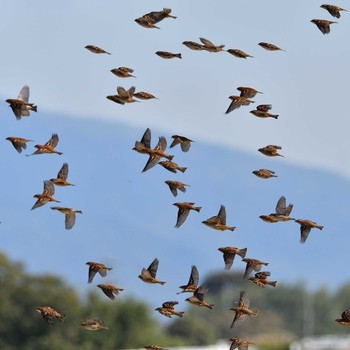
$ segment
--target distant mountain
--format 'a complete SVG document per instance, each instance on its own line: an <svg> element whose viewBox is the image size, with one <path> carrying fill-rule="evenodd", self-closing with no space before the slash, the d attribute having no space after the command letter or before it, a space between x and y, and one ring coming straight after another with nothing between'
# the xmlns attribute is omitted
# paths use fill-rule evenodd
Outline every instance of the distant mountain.
<svg viewBox="0 0 350 350"><path fill-rule="evenodd" d="M97 290L96 285L102 281L114 283L125 289L121 297L128 293L145 300L155 307L166 300L184 300L183 296L177 298L178 287L188 281L191 265L197 265L202 281L207 273L224 268L222 255L217 249L224 246L248 247L247 256L269 262L268 268L274 280L291 283L303 281L311 288L326 285L332 288L350 279L345 269L347 261L350 236L347 232L350 222L350 185L348 180L327 172L290 165L287 158L269 158L257 152L253 155L208 144L203 140L196 140L188 153L182 153L179 147L167 150L179 165L189 167L185 173L172 174L158 165L146 172L141 173L148 156L131 151L135 141L140 139L144 130L114 123L108 123L41 112L17 122L4 105L0 109L3 116L0 139L2 179L0 187L1 200L0 228L1 234L0 247L10 258L22 261L31 272L59 274L84 294L87 290ZM64 215L50 209L49 205L30 211L35 201L33 195L42 191L43 181L56 176L64 161L69 163L69 179L76 187L57 188L54 196L62 205L83 210L83 215L77 215L76 225L71 231L64 230ZM291 217L312 220L325 227L322 231L312 230L305 244L299 244L300 226L293 222L266 224L258 216L272 213L281 194L295 205ZM221 204L225 205L227 213L227 224L237 227L235 231L216 232L200 222L218 213ZM55 131L61 137L57 149L63 152L63 156L51 155L24 156L33 152L35 143L45 143ZM143 266L147 267L156 256L160 260L158 278L168 282L164 285L147 285L137 278ZM184 201L194 202L202 208L200 213L190 212L188 219L180 228L174 228L178 209L172 203ZM87 284L87 261L101 262L114 268L104 279L97 275L92 285ZM18 136L34 140L22 154L18 154L9 142L4 139L9 136ZM181 181L190 185L185 192L173 197L164 181L169 179ZM275 170L278 177L265 180L253 176L252 171L261 168ZM161 132L152 128L152 147L156 144ZM232 269L242 271L245 266L237 257ZM170 135L163 135L170 145Z"/></svg>

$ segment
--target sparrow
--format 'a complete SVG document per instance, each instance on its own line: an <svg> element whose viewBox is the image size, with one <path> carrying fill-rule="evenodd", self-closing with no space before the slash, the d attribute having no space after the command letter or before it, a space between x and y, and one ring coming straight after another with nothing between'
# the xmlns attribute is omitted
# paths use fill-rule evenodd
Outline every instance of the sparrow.
<svg viewBox="0 0 350 350"><path fill-rule="evenodd" d="M37 112L37 107L34 103L29 103L29 86L25 84L21 90L17 98L18 99L7 99L6 102L10 104L9 105L14 113L17 120L20 120L22 116L29 116L31 111Z"/></svg>
<svg viewBox="0 0 350 350"><path fill-rule="evenodd" d="M43 145L36 144L38 145L33 146L38 149L33 153L30 155L46 154L50 154L55 153L59 155L61 155L64 153L60 152L59 152L54 149L57 145L59 140L59 138L57 134L52 134L51 138Z"/></svg>
<svg viewBox="0 0 350 350"><path fill-rule="evenodd" d="M256 284L261 287L265 288L266 285L270 285L274 287L276 287L277 281L270 281L266 278L269 276L270 276L270 272L265 271L263 272L259 272L255 274L255 277L253 277L249 278L250 281Z"/></svg>
<svg viewBox="0 0 350 350"><path fill-rule="evenodd" d="M191 270L190 276L187 284L179 287L183 291L176 293L179 294L186 292L191 292L193 293L197 290L199 281L199 273L197 267L194 265L192 265Z"/></svg>
<svg viewBox="0 0 350 350"><path fill-rule="evenodd" d="M112 54L104 50L103 49L93 45L88 45L84 47L89 50L91 52L97 54L106 54L110 55Z"/></svg>
<svg viewBox="0 0 350 350"><path fill-rule="evenodd" d="M186 312L179 312L174 309L174 306L178 304L178 302L176 301L167 301L162 304L162 307L159 307L154 310L158 311L161 314L169 318L172 318L173 315L175 315L179 317L183 317L183 314Z"/></svg>
<svg viewBox="0 0 350 350"><path fill-rule="evenodd" d="M256 101L249 100L248 98L240 96L236 96L232 95L233 96L229 96L229 100L230 98L232 101L229 106L225 113L226 114L230 113L232 111L241 107L241 106L245 106L255 102Z"/></svg>
<svg viewBox="0 0 350 350"><path fill-rule="evenodd" d="M240 294L240 298L238 304L238 306L230 308L229 310L235 311L235 316L231 324L230 328L232 328L238 323L244 320L246 316L248 316L252 318L256 317L258 313L258 310L253 310L249 309L250 301L250 299L248 295L245 291L241 291Z"/></svg>
<svg viewBox="0 0 350 350"><path fill-rule="evenodd" d="M172 10L169 8L163 8L163 10L159 11L153 11L144 15L143 17L145 16L150 18L155 22L153 23L157 23L166 18L171 18L175 19L178 17L171 15Z"/></svg>
<svg viewBox="0 0 350 350"><path fill-rule="evenodd" d="M135 76L131 74L132 72L133 74L134 70L130 68L126 67L118 67L120 68L115 68L111 70L112 73L118 77L122 78L135 77Z"/></svg>
<svg viewBox="0 0 350 350"><path fill-rule="evenodd" d="M119 293L120 292L124 290L124 289L119 288L111 284L98 284L97 287L101 289L106 296L112 300L116 299L115 298L115 295L118 295Z"/></svg>
<svg viewBox="0 0 350 350"><path fill-rule="evenodd" d="M244 258L241 260L247 264L243 278L247 278L250 273L254 270L255 271L260 271L262 266L262 265L266 266L270 263L263 262L259 260L250 258Z"/></svg>
<svg viewBox="0 0 350 350"><path fill-rule="evenodd" d="M148 128L147 128L143 135L141 140L135 142L135 147L132 149L139 153L146 154L151 148L151 130Z"/></svg>
<svg viewBox="0 0 350 350"><path fill-rule="evenodd" d="M281 146L273 145L268 145L264 147L258 149L259 152L265 155L270 157L279 156L284 157L283 155L279 154L277 150L283 149L282 148Z"/></svg>
<svg viewBox="0 0 350 350"><path fill-rule="evenodd" d="M82 211L71 208L63 207L51 207L52 210L57 210L62 213L65 214L65 229L70 230L75 224L76 217L76 213L78 213L82 214Z"/></svg>
<svg viewBox="0 0 350 350"><path fill-rule="evenodd" d="M229 350L235 350L233 349L244 350L248 350L248 345L253 343L248 342L246 339L238 338L230 338L229 340L232 342L230 347Z"/></svg>
<svg viewBox="0 0 350 350"><path fill-rule="evenodd" d="M346 326L350 326L350 308L347 309L342 312L341 317L340 319L336 319L335 321L342 325Z"/></svg>
<svg viewBox="0 0 350 350"><path fill-rule="evenodd" d="M240 256L242 259L245 258L247 250L247 248L239 249L240 248L230 247L222 247L217 249L224 254L223 255L223 256L225 267L226 270L230 270L234 261L236 254Z"/></svg>
<svg viewBox="0 0 350 350"><path fill-rule="evenodd" d="M203 44L202 49L209 52L219 52L224 50L222 49L226 46L224 45L219 45L217 46L215 45L210 41L204 38L199 38L202 43Z"/></svg>
<svg viewBox="0 0 350 350"><path fill-rule="evenodd" d="M244 97L249 99L250 98L254 98L258 92L259 93L261 94L263 93L253 88L249 87L238 87L237 90L240 91L240 97Z"/></svg>
<svg viewBox="0 0 350 350"><path fill-rule="evenodd" d="M41 306L36 308L36 311L40 313L44 319L48 324L53 325L53 323L54 319L58 319L60 322L61 323L63 322L66 316L66 314L61 314L50 306Z"/></svg>
<svg viewBox="0 0 350 350"><path fill-rule="evenodd" d="M179 181L174 181L168 180L164 182L169 186L169 188L174 197L178 196L177 195L177 190L181 190L180 191L185 193L186 191L185 185L186 186L191 186L186 184L185 184Z"/></svg>
<svg viewBox="0 0 350 350"><path fill-rule="evenodd" d="M40 194L36 194L32 197L37 198L37 199L31 210L33 210L46 204L49 202L54 202L61 203L52 197L54 195L55 191L54 185L53 185L51 181L47 180L44 181L44 185L43 192Z"/></svg>
<svg viewBox="0 0 350 350"><path fill-rule="evenodd" d="M188 152L190 148L191 144L191 142L195 142L194 141L183 136L176 135L172 135L173 140L170 146L170 148L172 148L177 145L180 144L181 150L184 152Z"/></svg>
<svg viewBox="0 0 350 350"><path fill-rule="evenodd" d="M208 288L204 285L202 285L197 288L192 296L184 300L190 303L199 307L206 307L210 309L212 309L214 305L215 304L210 304L204 301L204 295L208 292Z"/></svg>
<svg viewBox="0 0 350 350"><path fill-rule="evenodd" d="M257 117L262 118L266 118L270 117L271 118L278 119L279 115L272 114L268 112L272 107L273 106L269 104L265 104L263 105L258 105L255 110L250 111L250 113Z"/></svg>
<svg viewBox="0 0 350 350"><path fill-rule="evenodd" d="M258 170L254 170L252 173L258 177L261 178L265 179L273 177L278 177L276 176L274 171L266 169L260 169Z"/></svg>
<svg viewBox="0 0 350 350"><path fill-rule="evenodd" d="M257 44L266 50L271 51L276 51L280 50L281 51L286 51L273 44L265 42L259 42L261 43Z"/></svg>
<svg viewBox="0 0 350 350"><path fill-rule="evenodd" d="M147 283L154 284L159 284L164 285L166 282L156 279L157 270L158 270L159 261L156 257L152 262L147 269L143 268L142 267L141 273L138 277L143 281Z"/></svg>
<svg viewBox="0 0 350 350"><path fill-rule="evenodd" d="M155 21L149 16L145 15L139 18L135 19L135 22L139 24L141 26L145 28L155 28L160 29L159 27L155 25Z"/></svg>
<svg viewBox="0 0 350 350"><path fill-rule="evenodd" d="M116 103L124 105L125 103L129 103L138 102L140 102L132 98L135 92L135 88L134 86L130 87L127 91L126 89L120 86L118 86L117 89L117 94L115 95L110 95L106 97L108 99Z"/></svg>
<svg viewBox="0 0 350 350"><path fill-rule="evenodd" d="M162 166L167 170L174 173L177 173L177 170L181 171L183 174L187 169L187 167L181 167L176 163L169 160L165 161L160 161L158 164Z"/></svg>
<svg viewBox="0 0 350 350"><path fill-rule="evenodd" d="M112 268L110 268L101 263L92 262L88 262L85 264L89 266L88 277L88 283L92 283L93 279L95 276L97 272L103 277L106 277L108 271L112 270Z"/></svg>
<svg viewBox="0 0 350 350"><path fill-rule="evenodd" d="M174 157L175 156L166 154L165 151L167 146L167 142L164 136L161 137L159 137L159 141L154 149L150 149L145 148L144 150L149 156L149 158L147 162L142 171L143 172L147 171L153 167L159 162L161 158L165 158L169 160L170 162Z"/></svg>
<svg viewBox="0 0 350 350"><path fill-rule="evenodd" d="M158 98L153 95L149 93L142 91L138 91L140 92L134 93L134 97L142 100L156 99Z"/></svg>
<svg viewBox="0 0 350 350"><path fill-rule="evenodd" d="M330 32L330 25L338 22L331 21L320 19L314 19L310 21L313 23L314 23L323 34L329 34Z"/></svg>
<svg viewBox="0 0 350 350"><path fill-rule="evenodd" d="M175 227L178 228L184 223L187 218L191 209L200 213L201 207L195 207L193 202L183 202L181 203L174 203L173 205L177 206L178 208L177 221Z"/></svg>
<svg viewBox="0 0 350 350"><path fill-rule="evenodd" d="M179 53L177 54L165 51L156 51L155 54L164 59L167 59L178 58L182 59L182 57L181 53Z"/></svg>
<svg viewBox="0 0 350 350"><path fill-rule="evenodd" d="M325 227L323 226L318 225L314 222L309 220L298 219L294 221L302 226L300 226L300 230L301 236L300 243L304 243L308 237L309 234L312 228L316 228L320 230L321 230Z"/></svg>
<svg viewBox="0 0 350 350"><path fill-rule="evenodd" d="M202 223L211 228L222 231L227 230L229 230L234 231L236 227L228 226L226 224L226 210L224 205L221 205L218 214L204 221L202 221Z"/></svg>
<svg viewBox="0 0 350 350"><path fill-rule="evenodd" d="M348 11L338 6L326 4L324 4L320 6L320 7L328 11L333 17L340 18L341 16L340 11Z"/></svg>
<svg viewBox="0 0 350 350"><path fill-rule="evenodd" d="M49 180L55 185L58 186L74 186L74 185L68 182L67 183L68 171L69 171L68 167L68 163L64 163L58 173L56 178L53 178Z"/></svg>
<svg viewBox="0 0 350 350"><path fill-rule="evenodd" d="M204 50L203 45L200 44L192 41L184 41L182 44L189 48L189 49L197 51L202 51Z"/></svg>
<svg viewBox="0 0 350 350"><path fill-rule="evenodd" d="M286 198L283 196L281 196L278 201L275 208L275 213L271 213L270 215L261 215L260 218L264 221L270 223L283 222L291 220L295 220L294 218L290 218L289 216L293 208L293 204L288 204L290 205L286 206Z"/></svg>
<svg viewBox="0 0 350 350"><path fill-rule="evenodd" d="M85 328L83 329L94 331L102 329L110 329L102 324L104 322L94 318L90 318L92 319L87 319L87 320L80 324L81 328Z"/></svg>
<svg viewBox="0 0 350 350"><path fill-rule="evenodd" d="M226 51L236 57L241 58L247 59L245 58L249 57L254 58L254 57L248 54L241 50L237 49L229 49Z"/></svg>
<svg viewBox="0 0 350 350"><path fill-rule="evenodd" d="M7 137L6 140L10 141L18 153L21 153L23 149L26 149L27 147L26 143L28 142L32 142L32 140L24 139L26 138L14 137Z"/></svg>

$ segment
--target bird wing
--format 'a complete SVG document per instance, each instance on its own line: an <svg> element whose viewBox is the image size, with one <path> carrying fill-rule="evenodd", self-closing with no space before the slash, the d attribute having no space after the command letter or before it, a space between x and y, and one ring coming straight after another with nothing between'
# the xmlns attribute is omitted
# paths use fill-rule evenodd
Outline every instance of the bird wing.
<svg viewBox="0 0 350 350"><path fill-rule="evenodd" d="M149 148L151 148L151 130L148 128L147 128L143 135L143 136L140 142L146 147Z"/></svg>
<svg viewBox="0 0 350 350"><path fill-rule="evenodd" d="M152 277L155 278L157 273L159 262L159 261L156 257L151 264L149 266L147 270L150 272Z"/></svg>
<svg viewBox="0 0 350 350"><path fill-rule="evenodd" d="M47 194L51 196L55 193L55 190L54 186L52 182L48 180L46 180L45 179L44 184L43 194Z"/></svg>
<svg viewBox="0 0 350 350"><path fill-rule="evenodd" d="M58 179L67 180L68 174L68 164L66 163L64 163L57 175L57 177Z"/></svg>
<svg viewBox="0 0 350 350"><path fill-rule="evenodd" d="M18 99L23 101L27 103L28 103L29 99L29 86L27 85L25 85L21 90L18 96Z"/></svg>
<svg viewBox="0 0 350 350"><path fill-rule="evenodd" d="M44 145L44 146L48 146L54 148L57 146L59 139L58 135L56 134L52 134L52 136L49 141L47 141Z"/></svg>
<svg viewBox="0 0 350 350"><path fill-rule="evenodd" d="M65 214L65 228L68 230L72 228L74 226L76 218L75 212L71 212L73 213Z"/></svg>
<svg viewBox="0 0 350 350"><path fill-rule="evenodd" d="M184 223L187 218L189 214L189 209L183 207L179 207L178 211L177 220L175 227L179 227Z"/></svg>
<svg viewBox="0 0 350 350"><path fill-rule="evenodd" d="M221 224L226 225L226 210L224 205L221 205L220 209L217 216L219 219Z"/></svg>
<svg viewBox="0 0 350 350"><path fill-rule="evenodd" d="M242 307L249 308L250 303L250 299L248 295L245 291L241 291L240 293L239 306Z"/></svg>
<svg viewBox="0 0 350 350"><path fill-rule="evenodd" d="M230 252L225 252L224 254L223 252L223 257L225 265L225 269L228 270L230 269L234 261L235 254Z"/></svg>
<svg viewBox="0 0 350 350"><path fill-rule="evenodd" d="M201 37L202 38L199 38L202 43L207 47L217 48L216 47L211 41L210 41L206 39Z"/></svg>
<svg viewBox="0 0 350 350"><path fill-rule="evenodd" d="M194 264L191 269L191 272L190 277L188 283L188 285L193 285L197 286L199 281L199 273L197 268Z"/></svg>

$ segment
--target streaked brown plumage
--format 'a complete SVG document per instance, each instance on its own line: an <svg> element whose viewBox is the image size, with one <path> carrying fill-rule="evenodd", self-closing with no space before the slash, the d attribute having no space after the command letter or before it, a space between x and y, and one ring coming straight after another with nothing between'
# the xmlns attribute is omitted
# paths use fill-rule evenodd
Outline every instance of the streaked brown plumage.
<svg viewBox="0 0 350 350"><path fill-rule="evenodd" d="M202 49L209 52L218 52L223 51L223 47L224 49L225 45L215 45L210 41L204 38L199 38L202 43L203 44Z"/></svg>
<svg viewBox="0 0 350 350"><path fill-rule="evenodd" d="M26 138L14 137L7 137L6 140L10 141L18 153L21 153L23 149L26 149L27 147L26 143L28 142L32 142L32 140L24 139Z"/></svg>
<svg viewBox="0 0 350 350"><path fill-rule="evenodd" d="M231 268L235 258L236 254L240 256L242 259L245 258L247 250L247 248L239 249L240 248L230 247L222 247L217 249L223 253L223 257L225 266L225 269L228 270Z"/></svg>
<svg viewBox="0 0 350 350"><path fill-rule="evenodd" d="M231 344L229 350L235 350L233 349L244 350L248 350L248 345L254 343L251 343L245 339L241 338L230 338Z"/></svg>
<svg viewBox="0 0 350 350"><path fill-rule="evenodd" d="M284 50L273 44L265 42L259 42L261 43L257 44L266 50L271 51L276 51L281 50L279 51L284 51Z"/></svg>
<svg viewBox="0 0 350 350"><path fill-rule="evenodd" d="M218 214L209 218L208 220L202 221L202 223L211 228L218 230L223 231L227 230L234 231L236 227L226 225L226 210L224 205L221 205Z"/></svg>
<svg viewBox="0 0 350 350"><path fill-rule="evenodd" d="M159 27L155 25L155 21L149 16L145 15L143 16L136 19L135 18L135 22L139 24L141 26L145 28L155 28L160 29Z"/></svg>
<svg viewBox="0 0 350 350"><path fill-rule="evenodd" d="M157 99L158 99L158 98L151 94L143 91L139 91L139 92L134 93L134 97L142 100Z"/></svg>
<svg viewBox="0 0 350 350"><path fill-rule="evenodd" d="M197 290L199 281L199 273L197 267L194 265L192 265L191 270L190 276L187 284L179 287L183 291L176 293L179 294L186 292L191 292L193 293Z"/></svg>
<svg viewBox="0 0 350 350"><path fill-rule="evenodd" d="M101 289L106 296L112 300L116 299L115 298L115 295L118 295L119 293L120 292L124 290L124 289L119 288L114 285L110 284L98 284L97 287Z"/></svg>
<svg viewBox="0 0 350 350"><path fill-rule="evenodd" d="M309 234L312 228L316 228L320 230L323 230L324 226L319 225L311 220L298 219L294 221L302 226L300 226L301 239L300 237L300 243L304 243L308 237Z"/></svg>
<svg viewBox="0 0 350 350"><path fill-rule="evenodd" d="M265 179L273 177L278 177L276 176L274 171L267 169L260 169L258 170L254 170L252 173L258 177L261 178Z"/></svg>
<svg viewBox="0 0 350 350"><path fill-rule="evenodd" d="M161 21L166 18L171 18L175 19L178 17L171 15L172 10L169 8L164 8L160 11L153 11L142 16L143 17L151 18L154 23L157 23Z"/></svg>
<svg viewBox="0 0 350 350"><path fill-rule="evenodd" d="M320 7L328 11L332 16L336 18L340 18L341 16L340 12L343 11L348 11L345 9L335 5L324 4L320 6Z"/></svg>
<svg viewBox="0 0 350 350"><path fill-rule="evenodd" d="M158 280L156 277L157 272L159 263L159 261L156 257L152 262L147 269L143 268L142 267L141 273L138 277L143 281L147 283L154 284L159 284L164 285L166 282Z"/></svg>
<svg viewBox="0 0 350 350"><path fill-rule="evenodd" d="M162 166L167 170L174 173L177 173L177 170L182 172L183 174L187 169L187 167L181 167L176 163L168 160L166 161L160 161L158 164Z"/></svg>
<svg viewBox="0 0 350 350"><path fill-rule="evenodd" d="M342 325L346 326L350 326L350 308L346 308L341 315L341 317L340 319L336 319L335 321Z"/></svg>
<svg viewBox="0 0 350 350"><path fill-rule="evenodd" d="M257 93L262 94L264 94L263 93L253 88L249 87L238 87L237 90L240 91L240 97L251 98L255 97Z"/></svg>
<svg viewBox="0 0 350 350"><path fill-rule="evenodd" d="M148 148L144 148L143 151L149 155L149 158L147 162L142 171L143 172L147 171L153 167L159 162L161 158L166 158L170 161L172 160L174 156L172 155L168 155L165 151L167 146L167 142L165 138L166 137L161 136L155 148L153 149Z"/></svg>
<svg viewBox="0 0 350 350"><path fill-rule="evenodd" d="M293 204L286 205L286 198L283 196L281 196L278 201L275 208L275 213L271 213L270 215L261 215L260 218L264 221L270 223L283 222L291 220L295 220L294 218L290 218L289 216L293 208Z"/></svg>
<svg viewBox="0 0 350 350"><path fill-rule="evenodd" d="M85 264L89 266L88 277L88 283L92 283L93 280L97 272L98 273L103 277L106 277L108 271L112 270L112 268L108 267L105 265L101 263L92 262L88 262Z"/></svg>
<svg viewBox="0 0 350 350"><path fill-rule="evenodd" d="M262 266L262 265L267 266L269 263L264 262L257 259L248 258L244 258L241 260L247 264L243 278L247 278L252 271L260 271Z"/></svg>
<svg viewBox="0 0 350 350"><path fill-rule="evenodd" d="M232 101L229 106L225 113L226 114L230 113L232 111L241 107L242 106L246 106L250 104L250 103L254 103L256 101L253 101L245 97L232 95L233 96L229 96L229 100L230 98Z"/></svg>
<svg viewBox="0 0 350 350"><path fill-rule="evenodd" d="M117 94L115 95L110 95L106 97L108 99L116 103L124 105L126 103L140 102L133 98L135 91L135 86L130 87L127 91L124 87L118 86L117 89Z"/></svg>
<svg viewBox="0 0 350 350"><path fill-rule="evenodd" d="M65 216L65 229L70 230L75 225L76 217L76 213L78 213L82 214L82 211L71 208L65 207L51 207L52 210L56 210L64 214Z"/></svg>
<svg viewBox="0 0 350 350"><path fill-rule="evenodd" d="M174 203L173 205L177 206L178 208L177 221L175 227L178 228L184 223L187 218L191 209L200 213L201 207L195 207L193 202L182 202L180 203Z"/></svg>
<svg viewBox="0 0 350 350"><path fill-rule="evenodd" d="M273 106L269 104L265 104L263 105L258 105L255 110L250 111L250 113L257 117L262 118L271 118L278 119L279 115L272 114L268 112L272 107Z"/></svg>
<svg viewBox="0 0 350 350"><path fill-rule="evenodd" d="M54 319L58 319L60 322L61 323L63 322L66 316L66 314L61 314L50 306L41 306L36 308L36 311L40 313L44 319L48 324L53 325Z"/></svg>
<svg viewBox="0 0 350 350"><path fill-rule="evenodd" d="M60 202L52 197L54 195L55 191L54 185L53 185L51 181L47 180L44 181L44 185L43 192L40 194L36 194L32 197L37 198L37 199L35 203L31 209L32 210L42 206L48 203L49 202L55 202L60 203Z"/></svg>
<svg viewBox="0 0 350 350"><path fill-rule="evenodd" d="M313 23L314 23L323 34L329 34L330 32L330 25L338 22L331 21L320 19L314 19L310 21Z"/></svg>
<svg viewBox="0 0 350 350"><path fill-rule="evenodd" d="M140 141L136 141L133 150L134 150L139 153L146 154L148 154L148 152L151 148L151 130L148 128L147 128L144 133L141 140Z"/></svg>
<svg viewBox="0 0 350 350"><path fill-rule="evenodd" d="M36 144L38 145L33 146L38 149L33 153L30 155L46 154L50 154L54 153L60 155L64 154L61 152L56 151L55 148L57 145L59 141L59 138L57 134L52 134L51 138L43 145Z"/></svg>
<svg viewBox="0 0 350 350"><path fill-rule="evenodd" d="M159 307L154 310L158 311L161 314L169 318L172 318L173 315L180 317L183 317L183 314L186 312L180 312L175 310L173 307L179 303L176 301L167 301L162 304L162 307Z"/></svg>
<svg viewBox="0 0 350 350"><path fill-rule="evenodd" d="M254 57L250 55L241 50L237 49L229 49L226 51L236 57L241 58L247 59L245 58L249 57L253 58Z"/></svg>
<svg viewBox="0 0 350 350"><path fill-rule="evenodd" d="M112 54L108 52L99 47L92 45L88 45L84 47L89 50L91 52L97 54L106 54L110 55Z"/></svg>
<svg viewBox="0 0 350 350"><path fill-rule="evenodd" d="M258 310L253 310L249 309L250 303L250 299L248 295L245 291L241 291L240 294L240 298L238 304L238 306L230 308L229 310L234 311L235 315L230 327L231 328L232 328L238 323L244 320L246 316L248 316L252 318L256 317L258 313Z"/></svg>
<svg viewBox="0 0 350 350"><path fill-rule="evenodd" d="M181 53L179 53L177 54L165 51L156 51L155 54L164 59L168 59L177 58L182 59L182 57Z"/></svg>
<svg viewBox="0 0 350 350"><path fill-rule="evenodd" d="M58 173L56 178L53 178L49 180L55 185L58 186L75 186L67 181L69 169L68 167L68 163L64 163Z"/></svg>
<svg viewBox="0 0 350 350"><path fill-rule="evenodd" d="M202 51L204 50L203 45L200 44L196 42L190 41L184 41L182 44L189 48L189 49L197 51Z"/></svg>
<svg viewBox="0 0 350 350"><path fill-rule="evenodd" d="M135 77L135 76L131 74L132 72L133 74L134 70L130 68L126 67L119 67L111 70L112 73L118 77L122 78Z"/></svg>
<svg viewBox="0 0 350 350"><path fill-rule="evenodd" d="M281 150L282 148L281 146L273 145L268 145L264 147L258 149L259 152L265 155L271 157L278 156L285 157L277 152L279 151L277 150Z"/></svg>
<svg viewBox="0 0 350 350"><path fill-rule="evenodd" d="M191 144L191 142L195 142L194 141L186 137L178 135L172 135L173 140L170 146L170 148L172 148L180 143L181 149L183 152L188 152L190 148Z"/></svg>
<svg viewBox="0 0 350 350"><path fill-rule="evenodd" d="M25 85L21 90L17 98L18 99L7 99L6 102L9 103L9 106L12 110L17 120L20 120L22 116L29 116L31 111L37 112L37 107L34 103L29 103L29 86Z"/></svg>
<svg viewBox="0 0 350 350"><path fill-rule="evenodd" d="M208 302L204 301L204 295L208 292L208 288L204 285L202 285L198 287L192 296L184 300L196 306L201 307L205 307L211 309L213 308L214 304L206 303Z"/></svg>
<svg viewBox="0 0 350 350"><path fill-rule="evenodd" d="M266 278L270 276L270 272L266 271L262 271L264 272L260 272L256 273L254 277L249 278L250 281L259 286L265 288L266 285L271 285L272 287L276 287L277 281L270 281Z"/></svg>
<svg viewBox="0 0 350 350"><path fill-rule="evenodd" d="M90 318L92 319L88 319L80 324L81 328L83 328L87 330L94 331L102 329L109 329L109 328L103 325L103 321L99 320L95 318Z"/></svg>
<svg viewBox="0 0 350 350"><path fill-rule="evenodd" d="M168 185L171 192L176 198L177 194L177 190L178 190L185 193L186 191L185 185L186 186L191 186L186 184L185 184L179 181L175 181L167 180L164 182Z"/></svg>

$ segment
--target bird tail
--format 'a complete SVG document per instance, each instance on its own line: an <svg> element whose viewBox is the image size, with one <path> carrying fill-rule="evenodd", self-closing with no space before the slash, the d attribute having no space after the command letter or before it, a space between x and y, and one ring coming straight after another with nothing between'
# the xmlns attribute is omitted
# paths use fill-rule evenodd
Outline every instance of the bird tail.
<svg viewBox="0 0 350 350"><path fill-rule="evenodd" d="M33 104L31 107L31 110L35 112L37 112L37 106Z"/></svg>
<svg viewBox="0 0 350 350"><path fill-rule="evenodd" d="M272 118L277 119L278 119L279 115L271 115Z"/></svg>
<svg viewBox="0 0 350 350"><path fill-rule="evenodd" d="M60 323L64 323L63 322L65 319L67 315L65 314L60 317L59 318Z"/></svg>
<svg viewBox="0 0 350 350"><path fill-rule="evenodd" d="M325 227L323 226L318 226L320 225L317 226L315 227L321 230Z"/></svg>
<svg viewBox="0 0 350 350"><path fill-rule="evenodd" d="M163 285L167 282L162 281L159 281L159 284Z"/></svg>
<svg viewBox="0 0 350 350"><path fill-rule="evenodd" d="M243 248L245 249L240 249L237 253L241 258L245 258L247 250L247 248Z"/></svg>
<svg viewBox="0 0 350 350"><path fill-rule="evenodd" d="M187 167L179 167L179 172L180 170L183 174L187 169Z"/></svg>
<svg viewBox="0 0 350 350"><path fill-rule="evenodd" d="M268 284L274 287L276 287L277 281L270 281Z"/></svg>
<svg viewBox="0 0 350 350"><path fill-rule="evenodd" d="M200 212L200 211L202 207L194 207L194 209L195 211Z"/></svg>
<svg viewBox="0 0 350 350"><path fill-rule="evenodd" d="M181 59L182 59L182 57L181 53L177 54L175 56Z"/></svg>
<svg viewBox="0 0 350 350"><path fill-rule="evenodd" d="M232 231L233 231L237 228L235 227L230 227L229 225L228 229Z"/></svg>

